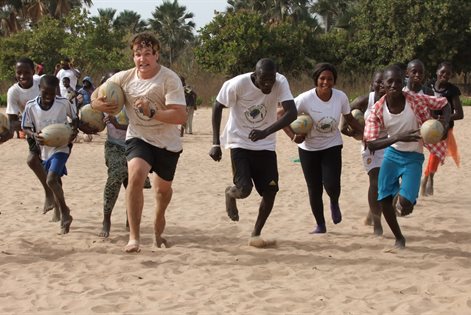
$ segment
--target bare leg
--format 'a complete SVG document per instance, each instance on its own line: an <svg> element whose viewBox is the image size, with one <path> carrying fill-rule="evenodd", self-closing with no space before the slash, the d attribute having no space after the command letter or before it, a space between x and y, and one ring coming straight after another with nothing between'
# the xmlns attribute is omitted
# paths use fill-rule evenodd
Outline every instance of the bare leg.
<svg viewBox="0 0 471 315"><path fill-rule="evenodd" d="M383 235L383 229L381 223L381 210L380 205L378 201L378 182L379 168L374 168L368 173L369 177L369 181L368 200L370 210L369 213L371 215L371 219L373 224L374 234L378 236Z"/></svg>
<svg viewBox="0 0 471 315"><path fill-rule="evenodd" d="M145 179L151 168L149 164L144 160L140 158L134 158L130 161L128 161L128 186L126 190L126 205L130 231L128 245L123 249L127 252L137 252L141 249L139 247L140 235L140 223L144 204L143 187Z"/></svg>
<svg viewBox="0 0 471 315"><path fill-rule="evenodd" d="M59 234L68 234L73 218L70 214L70 210L67 206L65 200L61 181L60 176L53 172L49 172L47 176L47 184L54 194L55 200L59 207L61 216L61 226Z"/></svg>
<svg viewBox="0 0 471 315"><path fill-rule="evenodd" d="M420 187L421 196L428 196L427 189L426 191L427 184L429 180L429 176L425 175L424 175L421 181L421 189Z"/></svg>
<svg viewBox="0 0 471 315"><path fill-rule="evenodd" d="M43 166L38 154L30 151L27 159L27 163L30 168L35 174L41 183L44 189L45 193L45 202L43 208L43 213L47 212L55 207L55 202L54 195L52 191L47 184L47 174ZM60 216L56 221L60 220Z"/></svg>
<svg viewBox="0 0 471 315"><path fill-rule="evenodd" d="M169 247L168 243L166 239L162 237L166 224L165 216L165 212L170 202L172 197L173 191L171 186L172 182L166 181L155 175L154 184L155 195L156 201L156 215L154 223L154 232L155 236L154 245L159 248L163 245L166 247Z"/></svg>
<svg viewBox="0 0 471 315"><path fill-rule="evenodd" d="M264 191L262 199L259 208L258 216L255 224L254 229L251 235L251 239L249 241L249 245L260 248L275 245L276 242L273 240L268 240L270 241L265 240L260 237L262 230L272 210L275 201L276 191Z"/></svg>
<svg viewBox="0 0 471 315"><path fill-rule="evenodd" d="M381 208L385 219L394 235L396 239L395 246L399 248L405 248L405 239L402 233L398 223L395 211L393 207L392 202L393 197L391 195L380 201Z"/></svg>
<svg viewBox="0 0 471 315"><path fill-rule="evenodd" d="M426 190L425 190L427 195L432 196L433 196L434 192L434 173L430 173L429 178L426 185Z"/></svg>

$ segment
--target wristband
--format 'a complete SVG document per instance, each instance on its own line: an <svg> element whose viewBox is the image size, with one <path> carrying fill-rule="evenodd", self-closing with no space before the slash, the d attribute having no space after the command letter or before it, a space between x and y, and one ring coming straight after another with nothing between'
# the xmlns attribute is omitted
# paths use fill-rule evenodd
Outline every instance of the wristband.
<svg viewBox="0 0 471 315"><path fill-rule="evenodd" d="M213 144L212 147L220 147L220 144Z"/></svg>
<svg viewBox="0 0 471 315"><path fill-rule="evenodd" d="M291 140L293 142L294 142L297 136L297 134L294 134L294 135Z"/></svg>

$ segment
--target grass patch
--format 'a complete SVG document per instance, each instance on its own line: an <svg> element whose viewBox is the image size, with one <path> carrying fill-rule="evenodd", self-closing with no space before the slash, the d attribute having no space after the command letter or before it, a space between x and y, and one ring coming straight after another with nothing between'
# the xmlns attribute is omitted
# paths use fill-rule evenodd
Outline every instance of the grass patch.
<svg viewBox="0 0 471 315"><path fill-rule="evenodd" d="M463 106L471 106L471 97L469 97L461 96L460 99Z"/></svg>
<svg viewBox="0 0 471 315"><path fill-rule="evenodd" d="M7 94L0 94L0 107L6 107L7 103Z"/></svg>

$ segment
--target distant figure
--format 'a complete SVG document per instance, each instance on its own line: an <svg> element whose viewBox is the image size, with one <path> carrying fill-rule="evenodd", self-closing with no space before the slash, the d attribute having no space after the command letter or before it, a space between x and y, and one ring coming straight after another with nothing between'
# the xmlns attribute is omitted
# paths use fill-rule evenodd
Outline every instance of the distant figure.
<svg viewBox="0 0 471 315"><path fill-rule="evenodd" d="M63 78L68 76L69 80L69 84L71 88L75 91L77 87L77 82L81 72L77 70L79 69L74 68L73 64L67 56L59 63L61 64L56 65L55 72L56 77L60 80L60 96L66 97L67 93L67 89L63 83Z"/></svg>
<svg viewBox="0 0 471 315"><path fill-rule="evenodd" d="M435 96L445 97L450 105L451 109L451 118L446 137L447 154L451 156L459 168L460 164L460 158L457 144L454 136L453 129L455 124L454 121L464 119L464 113L460 98L461 93L458 87L448 81L453 77L453 69L451 63L447 62L442 62L437 68L436 74L437 78L431 85ZM441 160L435 154L431 153L426 167L421 185L421 195L426 196L430 196L434 194L434 175L437 171ZM444 114L440 111L435 111L431 113L435 118L439 118Z"/></svg>
<svg viewBox="0 0 471 315"><path fill-rule="evenodd" d="M197 95L194 91L190 86L186 85L185 79L184 77L180 77L184 88L186 104L187 106L188 119L186 123L184 128L186 133L191 134L192 134L193 127L193 123L194 111L197 110Z"/></svg>
<svg viewBox="0 0 471 315"><path fill-rule="evenodd" d="M46 75L41 78L40 85L40 95L27 103L23 117L22 123L22 127L26 134L38 144L41 152L41 156L47 175L47 185L53 193L55 201L60 211L60 230L59 234L68 234L73 218L70 214L70 210L66 204L62 184L61 177L67 174L66 163L70 154L71 147L70 143L76 137L78 130L78 119L75 107L64 98L56 95L56 91L59 85L59 81L54 75ZM69 140L69 144L59 147L51 147L44 144L44 139L41 132L44 128L52 124L64 124L68 122L68 118L72 120L73 133Z"/></svg>
<svg viewBox="0 0 471 315"><path fill-rule="evenodd" d="M83 86L77 92L77 108L78 110L83 106L91 103L91 96L94 90L95 90L95 86L93 84L92 78L88 76L86 76L82 81Z"/></svg>
<svg viewBox="0 0 471 315"><path fill-rule="evenodd" d="M236 199L248 198L254 185L261 198L257 219L249 241L249 246L262 247L270 246L273 242L264 240L260 236L266 221L271 213L278 190L278 176L277 159L275 150L276 140L275 132L287 126L296 119L297 112L287 79L277 72L275 63L269 59L265 58L258 61L254 72L239 75L225 82L219 92L214 105L212 117L213 137L213 145L209 153L210 157L215 161L220 161L222 157L221 144L230 150L233 173L233 180L234 186L227 187L225 191L226 205L226 211L231 220L239 221L239 213L236 203ZM229 119L220 140L220 129L223 108L230 108ZM277 121L277 106L280 102L285 112Z"/></svg>

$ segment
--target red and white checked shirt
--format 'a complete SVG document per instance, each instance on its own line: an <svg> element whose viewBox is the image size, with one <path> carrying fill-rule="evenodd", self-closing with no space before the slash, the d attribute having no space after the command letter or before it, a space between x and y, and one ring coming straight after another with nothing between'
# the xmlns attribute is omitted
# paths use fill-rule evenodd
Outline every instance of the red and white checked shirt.
<svg viewBox="0 0 471 315"><path fill-rule="evenodd" d="M434 97L432 96L415 94L403 91L403 93L406 99L406 104L409 103L412 109L415 114L419 127L427 120L431 118L430 109L435 110L439 110L448 104L447 99L443 97ZM364 132L364 141L371 141L378 138L380 130L385 129L383 115L383 107L386 100L386 95L376 102L366 122ZM447 149L446 141L441 141L436 144L423 144L426 148L440 159L442 163L445 160Z"/></svg>

